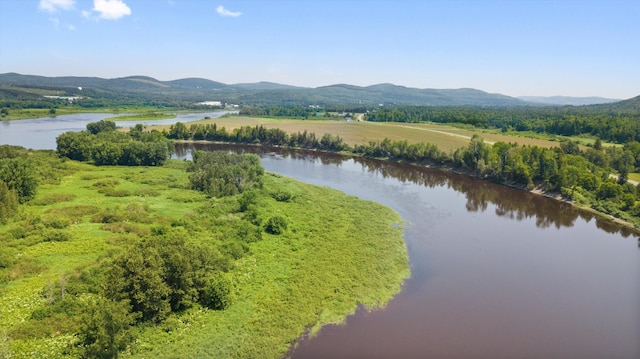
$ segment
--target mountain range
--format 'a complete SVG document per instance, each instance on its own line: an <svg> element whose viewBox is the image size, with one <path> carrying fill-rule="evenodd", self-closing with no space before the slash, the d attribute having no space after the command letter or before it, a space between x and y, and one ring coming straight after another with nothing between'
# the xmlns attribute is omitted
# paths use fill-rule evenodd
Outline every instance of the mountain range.
<svg viewBox="0 0 640 359"><path fill-rule="evenodd" d="M164 101L170 100L195 102L208 101L218 101L246 105L313 105L328 106L351 105L404 105L437 106L498 106L502 107L556 105L579 105L614 102L618 100L596 98L584 98L554 97L550 98L534 97L517 98L470 88L452 89L420 89L388 84L380 84L363 87L345 84L338 84L313 88L292 86L269 82L226 84L202 78L187 78L169 81L162 81L146 76L134 76L110 79L94 77L50 77L9 73L0 74L0 95L9 95L16 97L33 95L32 89L55 90L67 96L105 97L111 99L138 99Z"/></svg>

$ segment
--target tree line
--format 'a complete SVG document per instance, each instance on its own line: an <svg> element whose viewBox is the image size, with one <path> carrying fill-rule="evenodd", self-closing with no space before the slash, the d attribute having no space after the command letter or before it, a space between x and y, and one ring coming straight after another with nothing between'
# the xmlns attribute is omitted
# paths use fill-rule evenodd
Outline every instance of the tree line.
<svg viewBox="0 0 640 359"><path fill-rule="evenodd" d="M157 131L145 132L143 126L139 124L131 128L129 133L123 133L115 130L115 122L103 120L87 124L87 130L76 132L67 132L60 135L56 138L58 155L74 160L83 161L93 161L97 165L157 166L163 164L172 152L172 146L162 133Z"/></svg>
<svg viewBox="0 0 640 359"><path fill-rule="evenodd" d="M513 108L453 107L408 106L406 107L382 108L368 112L365 117L367 121L384 122L414 122L459 123L472 125L481 128L497 128L506 131L528 131L568 136L585 135L593 136L610 142L623 143L635 141L640 141L640 112L627 110L612 110L608 111L596 110L589 107L517 107Z"/></svg>
<svg viewBox="0 0 640 359"><path fill-rule="evenodd" d="M168 139L191 140L201 140L265 145L276 146L286 146L294 148L316 149L337 152L346 150L350 147L345 143L341 137L327 133L319 138L313 133L306 131L289 134L282 130L277 128L268 129L261 125L251 126L244 126L229 132L223 127L219 129L216 124L193 124L188 127L183 123L179 122L171 126L166 135Z"/></svg>

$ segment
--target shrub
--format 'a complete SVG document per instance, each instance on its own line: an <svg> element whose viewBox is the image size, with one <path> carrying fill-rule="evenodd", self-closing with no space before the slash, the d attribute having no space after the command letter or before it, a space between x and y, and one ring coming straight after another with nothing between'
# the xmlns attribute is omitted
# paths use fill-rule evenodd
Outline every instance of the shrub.
<svg viewBox="0 0 640 359"><path fill-rule="evenodd" d="M73 200L76 196L73 194L49 194L43 197L32 201L31 204L36 205L42 206L49 205L62 202L67 202Z"/></svg>
<svg viewBox="0 0 640 359"><path fill-rule="evenodd" d="M270 218L269 219L265 225L265 231L268 233L278 235L286 231L287 227L287 222L285 218L281 216L274 216Z"/></svg>
<svg viewBox="0 0 640 359"><path fill-rule="evenodd" d="M218 272L212 276L201 297L201 304L211 309L218 310L222 310L228 307L231 303L231 282L225 277L223 273Z"/></svg>
<svg viewBox="0 0 640 359"><path fill-rule="evenodd" d="M61 230L54 229L50 229L43 232L42 237L44 241L51 242L59 242L68 241L72 239L72 238L71 234L65 231Z"/></svg>
<svg viewBox="0 0 640 359"><path fill-rule="evenodd" d="M293 197L293 196L290 192L283 190L279 190L279 191L271 193L272 198L279 202L289 202Z"/></svg>
<svg viewBox="0 0 640 359"><path fill-rule="evenodd" d="M107 189L104 190L99 192L103 192L105 196L110 197L127 197L131 196L131 192L127 190Z"/></svg>
<svg viewBox="0 0 640 359"><path fill-rule="evenodd" d="M63 229L67 227L71 224L71 220L65 217L55 216L50 216L43 218L42 223L48 228Z"/></svg>

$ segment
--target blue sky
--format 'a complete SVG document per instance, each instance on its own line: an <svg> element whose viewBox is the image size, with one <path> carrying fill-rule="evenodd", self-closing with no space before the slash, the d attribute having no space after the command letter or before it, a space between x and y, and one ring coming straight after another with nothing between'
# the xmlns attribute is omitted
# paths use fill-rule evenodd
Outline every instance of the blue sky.
<svg viewBox="0 0 640 359"><path fill-rule="evenodd" d="M142 75L168 80L189 77L201 77L225 83L269 81L311 87L342 83L365 85L387 83L420 88L473 88L514 96L533 95L600 96L612 98L629 98L640 95L640 0L542 1L521 1L341 0L255 0L0 0L0 73L11 72L49 76L95 76L108 78Z"/></svg>

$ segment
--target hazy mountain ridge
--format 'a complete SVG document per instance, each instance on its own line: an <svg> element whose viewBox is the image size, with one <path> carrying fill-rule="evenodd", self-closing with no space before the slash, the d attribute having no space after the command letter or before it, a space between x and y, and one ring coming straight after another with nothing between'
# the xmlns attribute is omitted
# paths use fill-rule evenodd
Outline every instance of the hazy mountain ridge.
<svg viewBox="0 0 640 359"><path fill-rule="evenodd" d="M567 105L576 106L611 103L622 101L621 99L615 99L599 97L582 97L560 96L518 96L517 98L525 101L547 105Z"/></svg>
<svg viewBox="0 0 640 359"><path fill-rule="evenodd" d="M162 81L146 76L132 76L110 79L94 77L51 77L6 73L0 75L0 84L5 92L10 91L10 87L24 87L61 90L71 95L77 95L80 87L84 93L115 98L129 98L134 97L152 100L167 99L198 102L203 101L218 101L248 105L371 105L463 106L495 106L499 107L540 106L545 104L531 102L508 96L469 88L453 89L420 89L384 83L364 87L346 84L337 84L313 88L299 87L269 82L226 84L202 78L186 78L167 81ZM19 95L19 91L12 92Z"/></svg>

